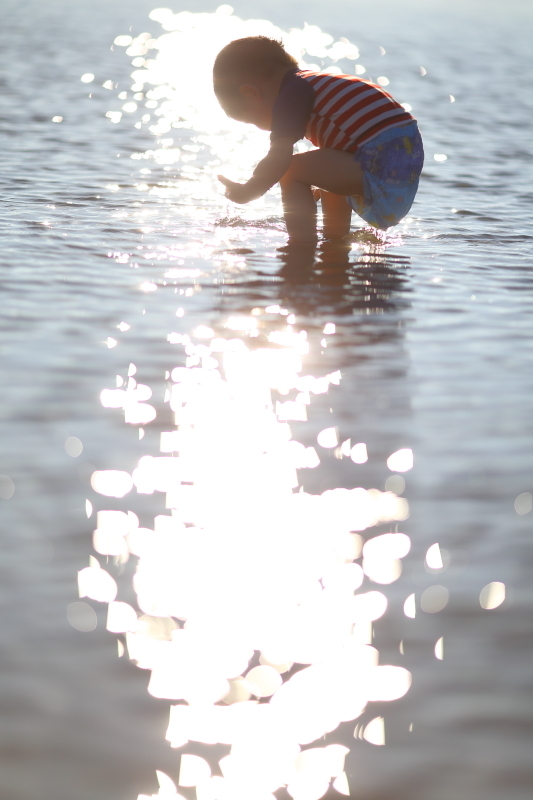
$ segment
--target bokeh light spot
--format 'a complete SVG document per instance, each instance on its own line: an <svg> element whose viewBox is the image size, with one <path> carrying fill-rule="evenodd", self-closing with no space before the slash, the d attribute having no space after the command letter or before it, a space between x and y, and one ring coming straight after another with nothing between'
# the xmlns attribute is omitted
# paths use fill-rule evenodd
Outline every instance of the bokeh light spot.
<svg viewBox="0 0 533 800"><path fill-rule="evenodd" d="M94 630L97 626L97 617L95 611L89 604L81 601L77 601L69 604L67 607L67 617L68 621L72 627L81 632L89 632Z"/></svg>
<svg viewBox="0 0 533 800"><path fill-rule="evenodd" d="M488 610L497 608L505 601L506 593L505 584L501 582L493 582L486 585L482 590L480 594L480 604L482 608Z"/></svg>
<svg viewBox="0 0 533 800"><path fill-rule="evenodd" d="M420 606L422 610L428 613L437 613L445 608L449 599L449 592L446 587L439 585L435 585L430 587L429 587L422 593L420 601Z"/></svg>
<svg viewBox="0 0 533 800"><path fill-rule="evenodd" d="M0 475L0 498L8 500L12 498L15 492L15 483L9 476L5 475Z"/></svg>
<svg viewBox="0 0 533 800"><path fill-rule="evenodd" d="M73 436L69 436L65 442L65 451L70 457L75 458L80 456L83 451L83 445L80 439Z"/></svg>
<svg viewBox="0 0 533 800"><path fill-rule="evenodd" d="M529 492L525 492L518 495L514 502L514 506L516 513L520 515L524 515L530 512L533 508L533 494Z"/></svg>

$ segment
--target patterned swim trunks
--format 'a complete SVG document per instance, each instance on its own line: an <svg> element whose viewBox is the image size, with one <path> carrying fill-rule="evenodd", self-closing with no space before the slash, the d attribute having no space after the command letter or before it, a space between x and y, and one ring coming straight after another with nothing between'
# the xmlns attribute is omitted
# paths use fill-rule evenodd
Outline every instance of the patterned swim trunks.
<svg viewBox="0 0 533 800"><path fill-rule="evenodd" d="M387 130L359 147L353 157L359 162L364 172L364 197L353 196L346 198L354 211L365 221L374 227L384 230L396 224L409 212L415 197L424 160L423 143L415 120L403 126Z"/></svg>

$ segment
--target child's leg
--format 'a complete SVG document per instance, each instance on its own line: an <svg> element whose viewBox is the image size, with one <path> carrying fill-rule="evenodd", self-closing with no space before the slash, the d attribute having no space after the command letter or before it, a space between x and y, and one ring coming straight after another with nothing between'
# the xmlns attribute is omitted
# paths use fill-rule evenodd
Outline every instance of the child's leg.
<svg viewBox="0 0 533 800"><path fill-rule="evenodd" d="M310 185L288 178L289 170L280 181L285 221L290 242L316 242L316 204Z"/></svg>
<svg viewBox="0 0 533 800"><path fill-rule="evenodd" d="M345 195L341 195L321 190L320 198L322 207L323 221L323 236L327 239L338 239L347 236L350 231L350 225L352 209L347 200Z"/></svg>
<svg viewBox="0 0 533 800"><path fill-rule="evenodd" d="M334 195L342 195L342 201L349 212L349 207L344 198L348 195L363 195L363 171L350 152L327 149L319 149L293 156L291 165L280 182L282 193L285 219L290 241L316 242L316 207L310 186L316 186ZM346 211L337 200L326 198L326 217L329 217L328 226L331 236L333 228L344 230L346 225Z"/></svg>

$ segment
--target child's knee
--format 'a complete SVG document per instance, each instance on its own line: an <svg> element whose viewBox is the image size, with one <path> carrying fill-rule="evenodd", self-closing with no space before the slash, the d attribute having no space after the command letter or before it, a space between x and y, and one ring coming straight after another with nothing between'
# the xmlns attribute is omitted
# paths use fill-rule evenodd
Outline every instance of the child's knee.
<svg viewBox="0 0 533 800"><path fill-rule="evenodd" d="M299 168L299 164L294 160L298 157L293 155L293 161L279 182L283 191L291 187L300 186L304 186L311 188L311 183L301 174L301 170Z"/></svg>
<svg viewBox="0 0 533 800"><path fill-rule="evenodd" d="M279 182L282 192L285 193L296 185L297 181L287 172L281 179Z"/></svg>

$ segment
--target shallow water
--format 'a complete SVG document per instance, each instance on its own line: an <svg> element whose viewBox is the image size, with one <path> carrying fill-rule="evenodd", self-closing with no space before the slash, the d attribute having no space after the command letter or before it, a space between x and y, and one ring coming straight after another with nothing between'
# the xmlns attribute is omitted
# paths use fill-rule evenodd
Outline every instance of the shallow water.
<svg viewBox="0 0 533 800"><path fill-rule="evenodd" d="M399 526L413 542L400 579L386 586L365 580L364 590L378 589L389 597L389 612L373 626L381 663L403 666L413 674L411 690L399 701L371 704L358 723L385 716L386 745L381 747L353 737L355 722L343 723L335 736L352 748L345 764L352 796L370 800L529 799L533 778L530 765L531 689L531 506L528 493L533 492L531 300L532 220L531 161L527 136L531 112L530 8L525 4L381 4L372 10L264 3L235 6L238 16L267 19L285 29L307 22L356 44L368 75L389 77L392 94L413 106L424 136L427 158L421 189L408 220L376 241L355 222L350 254L325 249L310 260L276 251L286 241L276 193L241 211L227 204L212 179L219 159L237 176L258 158L266 140L241 128L242 161L236 140L184 127L152 133L153 118L139 129L140 107L115 124L104 115L131 101L130 58L112 40L126 33L161 36L161 24L147 18L154 4L31 2L6 3L0 101L4 156L2 167L2 369L0 483L2 526L1 782L5 799L125 800L156 791L155 768L178 780L179 753L165 742L169 702L147 694L148 675L117 655L116 635L106 632L106 604L91 601L98 623L89 633L72 628L66 607L78 600L76 572L88 565L96 515L86 516L86 499L96 509L132 509L147 528L165 512L164 494L131 494L122 501L101 496L89 486L94 470L133 470L142 455L159 455L160 433L174 428L174 415L166 402L167 372L186 363L183 345L167 341L170 333L191 335L200 325L253 346L295 316L294 331L306 330L310 347L302 374L342 375L339 385L312 397L307 422L289 422L295 439L319 452L321 465L297 472L300 485L312 495L338 487L391 488L387 457L403 447L414 450L414 468L403 474L411 516ZM157 419L146 425L125 424L122 410L102 407L99 394L127 377L130 363L136 366L135 380L150 387ZM368 462L359 464L317 444L318 432L336 426L340 442L367 443ZM449 589L449 603L436 614L420 610L421 594L433 584ZM493 611L480 608L480 591L495 580L506 584L506 601ZM249 316L258 308L258 338L224 327L231 316ZM423 568L426 551L436 541L448 555L438 575ZM131 583L134 557L123 568L120 599L135 604ZM414 592L419 606L415 619L404 616L402 603ZM118 578L120 568L99 555L100 563ZM397 529L385 524L366 531L365 536ZM443 636L443 660L435 658L435 643ZM79 82L85 72L96 75L92 83ZM335 323L335 334L323 334L326 323Z"/></svg>

